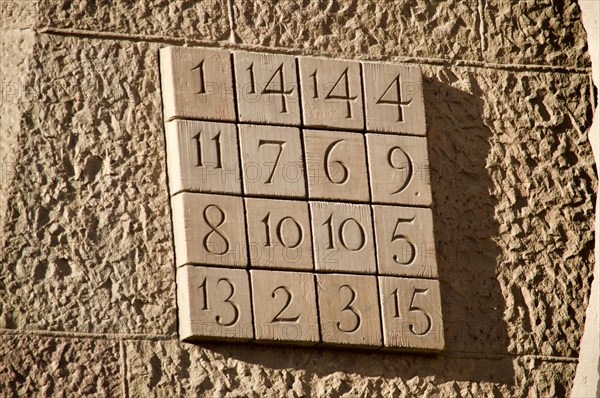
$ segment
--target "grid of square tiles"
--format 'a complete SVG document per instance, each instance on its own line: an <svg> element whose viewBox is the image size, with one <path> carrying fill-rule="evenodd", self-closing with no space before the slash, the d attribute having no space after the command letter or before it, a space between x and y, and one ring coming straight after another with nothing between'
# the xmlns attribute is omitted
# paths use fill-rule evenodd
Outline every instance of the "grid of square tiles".
<svg viewBox="0 0 600 398"><path fill-rule="evenodd" d="M166 127L167 158L176 254L180 337L184 340L204 339L345 345L395 349L442 350L444 343L432 220L424 112L420 68L408 66L196 48L169 47L161 50L161 79Z"/></svg>

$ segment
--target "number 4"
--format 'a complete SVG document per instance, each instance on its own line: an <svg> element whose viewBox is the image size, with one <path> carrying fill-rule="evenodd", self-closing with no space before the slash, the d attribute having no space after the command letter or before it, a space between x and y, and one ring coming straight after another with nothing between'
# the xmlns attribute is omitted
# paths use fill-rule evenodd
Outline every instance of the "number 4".
<svg viewBox="0 0 600 398"><path fill-rule="evenodd" d="M407 101L402 101L402 92L401 87L400 76L398 75L390 84L386 89L379 99L377 100L376 104L392 105L396 105L398 108L398 115L397 122L404 122L403 106L408 106L412 102L412 98ZM394 87L394 90L390 93L391 88ZM387 96L389 92L391 95Z"/></svg>

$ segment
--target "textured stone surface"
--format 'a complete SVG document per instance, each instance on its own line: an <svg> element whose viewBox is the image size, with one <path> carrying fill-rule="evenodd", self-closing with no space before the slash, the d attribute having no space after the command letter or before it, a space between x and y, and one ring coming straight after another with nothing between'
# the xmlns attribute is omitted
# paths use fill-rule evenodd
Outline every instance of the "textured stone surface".
<svg viewBox="0 0 600 398"><path fill-rule="evenodd" d="M128 396L269 396L566 396L571 388L593 263L593 205L597 183L586 133L591 121L589 75L460 67L423 66L434 216L446 344L444 355L432 356L213 344L198 346L154 339L125 342ZM158 69L158 44L62 37L37 34L32 62L24 63L17 57L0 57L3 70L30 80L16 110L2 102L2 140L7 119L12 127L14 178L0 183L0 190L8 199L7 213L0 223L0 328L45 329L103 333L175 333L176 325L174 273L166 181ZM316 2L235 3L237 32L243 43L299 49L304 53L389 59L397 55L481 60L477 8L483 3L485 60L495 62L587 66L576 9L569 5L548 7L545 2L499 2L490 0L443 4L427 2L391 4L385 13L381 4L327 2L322 12ZM0 338L0 382L21 388L20 395L117 395L116 344L110 340L19 336ZM178 4L146 3L110 8L53 1L44 9L40 24L117 33L173 35L204 40L222 40L228 36L227 10L215 12L207 3L180 13ZM30 48L33 36L23 41L24 47L9 38L12 48ZM196 21L197 9L217 16ZM56 360L63 351L69 361ZM556 356L542 359L527 354ZM130 20L128 13L144 16Z"/></svg>
<svg viewBox="0 0 600 398"><path fill-rule="evenodd" d="M595 258L594 277L589 298L589 304L586 310L586 316L584 332L580 343L579 360L576 375L573 382L572 397L587 396L600 396L600 197L596 196L596 210L595 229L596 233L595 248ZM588 37L589 52L592 61L593 79L596 89L600 86L600 3L593 0L578 0L581 7L583 21ZM588 137L594 153L596 164L596 171L600 170L600 108L596 102L594 122L588 133Z"/></svg>
<svg viewBox="0 0 600 398"><path fill-rule="evenodd" d="M37 0L0 0L0 30L19 29L24 29L33 27L37 13Z"/></svg>
<svg viewBox="0 0 600 398"><path fill-rule="evenodd" d="M563 66L590 67L590 61L587 49L585 32L581 20L581 15L577 0L554 1L550 0L524 0L520 1L500 0L485 0L483 11L483 43L485 61L496 63L537 64L545 64Z"/></svg>
<svg viewBox="0 0 600 398"><path fill-rule="evenodd" d="M168 36L207 41L224 40L228 38L230 29L227 0L187 0L172 2L160 0L148 0L132 2L125 0L120 0L115 2L98 4L94 1L73 2L68 0L38 0L38 6L39 14L35 25L40 28L44 27L95 31L122 34Z"/></svg>
<svg viewBox="0 0 600 398"><path fill-rule="evenodd" d="M46 336L15 336L5 335L0 337L0 396L7 397L115 397L120 395L121 385L118 342L87 339L53 338Z"/></svg>
<svg viewBox="0 0 600 398"><path fill-rule="evenodd" d="M86 40L40 35L34 49L34 66L31 71L31 106L25 110L18 139L20 143L5 222L2 226L4 240L0 249L0 327L13 328L89 331L98 332L173 333L175 329L175 285L164 155L165 147L160 106L157 46L140 43Z"/></svg>
<svg viewBox="0 0 600 398"><path fill-rule="evenodd" d="M591 123L591 108L588 100L589 76L582 74L523 73L465 68L425 67L425 95L429 130L428 135L433 201L434 225L441 283L442 306L448 350L502 352L573 356L577 353L593 265L593 202L596 181L591 150L585 133Z"/></svg>
<svg viewBox="0 0 600 398"><path fill-rule="evenodd" d="M32 30L14 31L3 31L0 35L0 226L4 224L4 219L10 194L9 192L14 176L14 168L19 145L18 138L20 130L22 111L25 106L26 97L31 88L28 84L27 79L34 42L34 34ZM0 243L3 239L2 231L0 227Z"/></svg>
<svg viewBox="0 0 600 398"><path fill-rule="evenodd" d="M301 2L286 0L274 2L265 0L249 1L235 0L233 7L237 35L243 43L273 47L299 48L305 53L354 57L364 54L374 58L397 56L427 57L480 60L477 19L477 0L455 2L450 0L438 1L425 0L393 2L360 0L323 2L312 0Z"/></svg>
<svg viewBox="0 0 600 398"><path fill-rule="evenodd" d="M504 396L543 397L564 396L569 389L575 369L575 362L554 362L531 358L472 358L445 355L431 356L403 355L357 351L325 350L260 346L209 345L195 346L173 342L135 342L126 343L127 379L130 396L171 397L176 396L237 397L392 397L405 396L460 397Z"/></svg>

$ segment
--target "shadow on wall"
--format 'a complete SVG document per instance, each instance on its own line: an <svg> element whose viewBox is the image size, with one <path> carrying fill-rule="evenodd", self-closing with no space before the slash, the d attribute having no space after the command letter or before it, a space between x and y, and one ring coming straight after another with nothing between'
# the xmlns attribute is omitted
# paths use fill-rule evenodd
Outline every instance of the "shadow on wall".
<svg viewBox="0 0 600 398"><path fill-rule="evenodd" d="M505 304L496 275L496 258L500 252L492 237L497 235L499 226L494 217L495 201L489 193L492 184L485 167L490 148L489 140L492 133L482 121L483 103L482 96L474 79L471 83L474 89L472 94L452 88L447 84L456 79L450 69L435 69L436 78L426 78L424 83L428 128L428 140L434 208L434 222L441 287L443 317L445 324L446 350L439 355L373 352L310 348L277 348L268 346L246 345L201 344L205 348L231 358L274 369L294 369L321 376L337 372L373 377L410 379L416 376L434 378L436 382L453 381L490 381L514 385L514 374L512 358L507 352L508 343L507 328L503 315Z"/></svg>

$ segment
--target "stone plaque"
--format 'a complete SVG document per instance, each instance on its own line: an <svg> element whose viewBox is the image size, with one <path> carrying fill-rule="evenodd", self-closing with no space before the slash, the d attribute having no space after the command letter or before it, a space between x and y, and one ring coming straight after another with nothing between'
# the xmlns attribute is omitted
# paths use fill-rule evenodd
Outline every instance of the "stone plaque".
<svg viewBox="0 0 600 398"><path fill-rule="evenodd" d="M184 340L210 340L215 339L248 341L254 337L250 303L250 293L248 276L245 270L188 266L177 269L177 283L178 305L181 312L179 319L180 337Z"/></svg>
<svg viewBox="0 0 600 398"><path fill-rule="evenodd" d="M433 278L438 276L433 231L432 213L430 209L413 207L387 206L378 205L373 206L378 268L380 274Z"/></svg>
<svg viewBox="0 0 600 398"><path fill-rule="evenodd" d="M370 182L373 202L427 206L431 205L431 193L428 156L425 138L394 135L372 134L366 134L366 138L369 156Z"/></svg>
<svg viewBox="0 0 600 398"><path fill-rule="evenodd" d="M375 276L344 275L338 274L323 274L317 276L318 294L320 321L322 333L322 342L330 344L339 345L380 347L382 342L380 315L377 293L377 281Z"/></svg>
<svg viewBox="0 0 600 398"><path fill-rule="evenodd" d="M443 329L439 283L435 280L411 278L387 277L379 277L379 290L382 309L382 317L385 348L398 349L442 350L444 346Z"/></svg>
<svg viewBox="0 0 600 398"><path fill-rule="evenodd" d="M366 126L367 130L388 133L402 133L422 136L426 135L426 127L421 68L417 66L397 65L367 62L363 62L362 67L365 92Z"/></svg>
<svg viewBox="0 0 600 398"><path fill-rule="evenodd" d="M234 122L236 118L234 109L232 69L230 53L222 50L184 47L167 47L160 50L161 85L163 97L163 105L165 121L177 118L228 121Z"/></svg>
<svg viewBox="0 0 600 398"><path fill-rule="evenodd" d="M368 202L369 194L364 138L361 133L331 132L316 130L304 130L304 143L308 177L309 197L313 199L326 199Z"/></svg>
<svg viewBox="0 0 600 398"><path fill-rule="evenodd" d="M165 121L167 168L174 239L180 336L185 341L214 340L433 352L444 349L443 323L435 244L421 69L417 66L198 48L169 47L160 51L161 79Z"/></svg>
<svg viewBox="0 0 600 398"><path fill-rule="evenodd" d="M298 61L301 86L303 121L305 126L319 128L333 128L359 130L364 129L364 121L361 82L360 77L360 65L355 62L318 58L300 57Z"/></svg>
<svg viewBox="0 0 600 398"><path fill-rule="evenodd" d="M252 270L251 272L254 311L255 317L255 332L257 341L269 341L274 340L280 342L311 345L318 343L319 339L314 278L311 273Z"/></svg>
<svg viewBox="0 0 600 398"><path fill-rule="evenodd" d="M286 127L250 125L239 125L244 190L247 195L294 197L302 198L306 196L305 177L300 132L299 128Z"/></svg>
<svg viewBox="0 0 600 398"><path fill-rule="evenodd" d="M172 197L171 201L176 260L178 265L192 264L223 265L237 267L245 267L247 263L244 210L242 198L237 197L190 193L182 193Z"/></svg>
<svg viewBox="0 0 600 398"><path fill-rule="evenodd" d="M371 209L369 205L358 204L323 202L310 202L311 208L316 270L361 273L375 273L376 269L373 238Z"/></svg>
<svg viewBox="0 0 600 398"><path fill-rule="evenodd" d="M313 269L313 261L312 244L308 204L303 201L288 201L267 199L245 198L249 246L250 250L250 260L252 267L309 270Z"/></svg>
<svg viewBox="0 0 600 398"><path fill-rule="evenodd" d="M237 133L235 124L218 123L184 120L174 120L166 124L166 141L170 190L172 194L184 191L241 194L241 184Z"/></svg>
<svg viewBox="0 0 600 398"><path fill-rule="evenodd" d="M235 52L234 57L238 111L239 121L266 124L300 125L299 89L297 81L297 74L295 57L286 55L266 54L243 52Z"/></svg>

